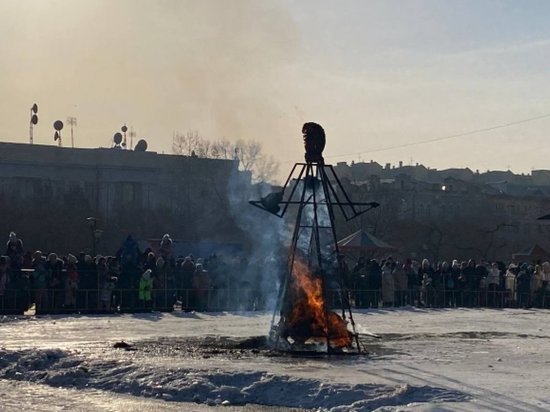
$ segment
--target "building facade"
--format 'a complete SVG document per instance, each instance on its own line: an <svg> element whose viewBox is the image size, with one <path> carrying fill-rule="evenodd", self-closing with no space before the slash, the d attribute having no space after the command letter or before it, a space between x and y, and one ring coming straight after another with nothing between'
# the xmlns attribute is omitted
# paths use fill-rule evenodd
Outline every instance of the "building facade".
<svg viewBox="0 0 550 412"><path fill-rule="evenodd" d="M464 259L470 258L508 261L514 253L539 245L550 251L550 225L536 218L550 213L550 171L535 171L530 175L517 175L510 172L473 172L468 169L451 169L439 171L421 166L377 166L371 162L368 167L339 163L335 168L339 176L343 175L349 192L355 200L379 202L382 206L363 216L359 225L384 240L398 247L402 256L428 257L435 260ZM343 230L342 237L357 229L357 223L349 223ZM368 170L372 173L361 173Z"/></svg>
<svg viewBox="0 0 550 412"><path fill-rule="evenodd" d="M104 234L102 241L105 247L114 245L128 233L147 238L161 236L164 231L183 239L205 238L214 239L235 237L236 230L231 221L230 196L233 191L246 191L250 184L250 175L238 171L238 162L230 160L205 159L194 157L115 149L82 149L10 143L0 143L0 212L4 217L0 224L0 233L18 232L24 241L42 249L49 243L52 248L65 252L83 248L90 243L90 233L86 225L86 217L95 217Z"/></svg>

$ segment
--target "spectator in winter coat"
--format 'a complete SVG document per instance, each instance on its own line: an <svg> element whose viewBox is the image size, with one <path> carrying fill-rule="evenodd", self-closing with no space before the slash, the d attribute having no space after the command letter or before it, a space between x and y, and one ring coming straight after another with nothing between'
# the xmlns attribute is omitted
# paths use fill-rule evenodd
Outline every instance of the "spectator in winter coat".
<svg viewBox="0 0 550 412"><path fill-rule="evenodd" d="M67 273L65 283L65 308L76 308L76 300L79 278L77 267L78 259L73 255L69 253L66 269Z"/></svg>
<svg viewBox="0 0 550 412"><path fill-rule="evenodd" d="M485 304L482 300L486 294L486 289L487 267L482 263L475 265L474 275L472 289L474 291L473 296L475 305L478 306Z"/></svg>
<svg viewBox="0 0 550 412"><path fill-rule="evenodd" d="M536 265L533 273L531 277L530 283L531 299L532 305L539 308L542 307L542 298L543 276L542 269L541 265Z"/></svg>
<svg viewBox="0 0 550 412"><path fill-rule="evenodd" d="M407 288L408 292L407 297L409 304L414 305L418 303L419 297L419 287L420 283L418 279L418 262L414 261L408 257L403 266L403 270L407 278Z"/></svg>
<svg viewBox="0 0 550 412"><path fill-rule="evenodd" d="M419 269L418 276L421 280L421 303L425 306L432 306L434 302L434 296L433 277L434 271L428 259L423 259L421 265Z"/></svg>
<svg viewBox="0 0 550 412"><path fill-rule="evenodd" d="M6 245L6 251L5 255L9 257L9 263L11 267L12 271L17 271L21 269L22 265L22 258L24 253L22 240L18 238L15 232L10 232L8 241Z"/></svg>
<svg viewBox="0 0 550 412"><path fill-rule="evenodd" d="M517 288L516 279L516 274L517 266L513 264L510 264L505 274L504 278L505 278L504 282L505 292L505 303L511 306L515 304L516 300L516 286Z"/></svg>
<svg viewBox="0 0 550 412"><path fill-rule="evenodd" d="M187 255L181 265L179 279L177 288L178 287L180 299L182 303L182 310L188 310L195 307L195 297L193 291L193 276L196 269L195 264L193 260L191 255Z"/></svg>
<svg viewBox="0 0 550 412"><path fill-rule="evenodd" d="M479 290L479 283L480 279L477 278L476 273L476 263L474 260L470 259L465 267L462 272L463 284L464 288L463 293L464 302L464 306L469 307L473 306L474 300L474 296L475 292Z"/></svg>
<svg viewBox="0 0 550 412"><path fill-rule="evenodd" d="M120 312L132 312L135 306L137 299L137 292L141 276L143 271L135 262L130 255L125 255L126 260L121 262L119 279L117 283L117 287L120 291Z"/></svg>
<svg viewBox="0 0 550 412"><path fill-rule="evenodd" d="M48 273L49 287L51 295L50 296L54 298L48 302L50 312L54 312L60 309L64 302L65 275L63 271L63 261L57 257L56 253L50 253L45 266Z"/></svg>
<svg viewBox="0 0 550 412"><path fill-rule="evenodd" d="M111 282L115 285L111 293L111 299L110 303L113 309L117 310L120 306L122 298L122 294L119 286L120 272L120 265L118 260L112 256L107 257L107 278L108 282Z"/></svg>
<svg viewBox="0 0 550 412"><path fill-rule="evenodd" d="M154 301L155 309L163 311L169 311L173 310L174 301L173 280L172 271L167 261L162 257L158 257L153 273Z"/></svg>
<svg viewBox="0 0 550 412"><path fill-rule="evenodd" d="M36 314L41 314L48 310L48 286L49 282L48 275L48 271L46 268L46 260L41 251L36 251L33 255L33 261L32 265L33 269L31 285L34 296L35 308Z"/></svg>
<svg viewBox="0 0 550 412"><path fill-rule="evenodd" d="M116 287L117 277L113 276L107 275L103 282L100 292L100 297L99 295L100 303L100 310L107 311L111 311L113 308L113 291Z"/></svg>
<svg viewBox="0 0 550 412"><path fill-rule="evenodd" d="M458 260L454 259L451 264L448 272L444 276L445 300L445 306L449 305L452 307L456 306L457 302L457 294L456 292L458 283L458 279L460 275L460 265Z"/></svg>
<svg viewBox="0 0 550 412"><path fill-rule="evenodd" d="M169 234L165 234L162 238L160 243L159 252L160 257L162 257L167 263L173 267L174 265L173 246L173 242Z"/></svg>
<svg viewBox="0 0 550 412"><path fill-rule="evenodd" d="M396 262L393 274L394 278L395 288L395 293L396 299L395 301L397 306L403 306L407 303L407 299L408 277L406 272L405 274L404 266L400 262Z"/></svg>
<svg viewBox="0 0 550 412"><path fill-rule="evenodd" d="M210 284L208 272L204 270L202 264L197 264L195 273L193 277L193 287L195 294L197 298L197 310L202 311L207 310L208 304L208 300Z"/></svg>
<svg viewBox="0 0 550 412"><path fill-rule="evenodd" d="M524 262L520 267L520 269L516 277L517 293L518 299L518 306L526 308L530 306L530 286L531 274L528 265Z"/></svg>
<svg viewBox="0 0 550 412"><path fill-rule="evenodd" d="M140 252L138 243L135 241L131 235L128 235L118 251L117 250L116 256L118 260L124 263L129 262L137 266L138 264L141 252Z"/></svg>
<svg viewBox="0 0 550 412"><path fill-rule="evenodd" d="M103 286L105 281L108 279L108 275L109 269L107 265L107 259L102 256L96 256L96 269L97 277L96 282L94 288L99 291L97 298L97 302L98 308L101 308L99 296L101 290Z"/></svg>
<svg viewBox="0 0 550 412"><path fill-rule="evenodd" d="M340 254L337 258L337 266L336 271L337 269L338 276L337 276L339 280L343 280L343 288L349 290L353 287L353 283L350 270L347 263L344 255Z"/></svg>
<svg viewBox="0 0 550 412"><path fill-rule="evenodd" d="M152 273L155 269L156 267L156 262L157 258L155 254L151 251L145 255L145 260L143 264L143 268L144 270L148 269L152 269Z"/></svg>
<svg viewBox="0 0 550 412"><path fill-rule="evenodd" d="M440 307L444 306L445 298L444 293L445 281L447 276L450 271L449 265L447 261L442 262L438 263L437 268L434 272L432 276L432 285L434 289L434 293L433 304L434 307Z"/></svg>
<svg viewBox="0 0 550 412"><path fill-rule="evenodd" d="M382 286L382 274L380 266L376 260L372 259L367 266L366 274L366 278L367 298L366 307L371 307L376 308L379 306L380 294Z"/></svg>
<svg viewBox="0 0 550 412"><path fill-rule="evenodd" d="M501 274L497 263L492 263L491 267L487 273L487 283L488 305L489 307L493 307L500 306L500 301L498 293L499 292L501 280L500 281Z"/></svg>
<svg viewBox="0 0 550 412"><path fill-rule="evenodd" d="M77 305L81 311L96 311L98 304L98 292L99 288L98 284L96 264L91 256L86 254L81 254L82 258L79 259L77 265L77 269L79 277L77 297Z"/></svg>
<svg viewBox="0 0 550 412"><path fill-rule="evenodd" d="M364 308L369 307L369 301L367 289L368 288L367 281L367 267L365 259L363 256L359 257L359 258L352 271L352 282L354 293L353 299L354 298L356 307L360 308Z"/></svg>
<svg viewBox="0 0 550 412"><path fill-rule="evenodd" d="M384 264L381 270L382 288L382 301L384 307L390 307L394 305L395 291L395 283L392 268L392 262L388 260Z"/></svg>
<svg viewBox="0 0 550 412"><path fill-rule="evenodd" d="M189 310L196 307L196 299L195 292L193 289L193 277L195 274L195 263L192 255L186 256L181 265L181 271L180 282L178 288L180 291L179 296L180 294L181 305L183 310ZM224 277L226 274L228 270L224 270Z"/></svg>
<svg viewBox="0 0 550 412"><path fill-rule="evenodd" d="M151 276L152 272L152 269L146 269L143 273L140 279L139 284L139 292L138 296L139 304L139 308L143 309L150 310L152 306L152 296L153 280Z"/></svg>

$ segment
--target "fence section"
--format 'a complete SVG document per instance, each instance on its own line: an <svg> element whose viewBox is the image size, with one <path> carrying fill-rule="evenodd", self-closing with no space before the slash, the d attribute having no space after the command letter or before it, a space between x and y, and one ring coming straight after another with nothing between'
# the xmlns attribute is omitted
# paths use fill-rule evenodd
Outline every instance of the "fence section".
<svg viewBox="0 0 550 412"><path fill-rule="evenodd" d="M153 289L148 297L140 296L139 289L115 289L111 290L81 289L69 292L65 289L22 290L6 289L0 296L0 314L21 314L34 307L36 314L80 313L110 313L114 312L131 313L155 310L168 312L173 310L220 311L250 311L267 309L267 296L265 291L249 288L213 288L209 289ZM470 307L475 308L510 308L527 307L550 308L550 291L543 290L533 293L514 293L510 291L460 291L406 290L394 292L392 301L383 301L382 290L369 290L355 289L343 294L338 290L327 290L327 303L330 308L340 308L347 300L353 309L412 306L436 308Z"/></svg>

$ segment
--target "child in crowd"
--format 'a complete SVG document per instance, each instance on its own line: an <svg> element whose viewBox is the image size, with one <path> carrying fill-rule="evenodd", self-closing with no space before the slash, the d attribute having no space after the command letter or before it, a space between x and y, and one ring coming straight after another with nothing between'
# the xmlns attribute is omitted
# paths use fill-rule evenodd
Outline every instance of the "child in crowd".
<svg viewBox="0 0 550 412"><path fill-rule="evenodd" d="M101 291L100 296L100 309L103 310L110 311L112 303L112 293L118 279L113 276L109 276L104 280Z"/></svg>
<svg viewBox="0 0 550 412"><path fill-rule="evenodd" d="M152 270L148 268L142 275L139 284L139 297L138 295L139 303L139 307L143 309L150 309L152 300L152 292L153 280L151 276Z"/></svg>

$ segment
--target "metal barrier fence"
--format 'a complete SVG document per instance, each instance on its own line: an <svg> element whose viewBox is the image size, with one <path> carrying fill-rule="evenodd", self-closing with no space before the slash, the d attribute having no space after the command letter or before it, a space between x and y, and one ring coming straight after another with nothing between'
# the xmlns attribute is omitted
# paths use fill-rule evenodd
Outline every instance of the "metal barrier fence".
<svg viewBox="0 0 550 412"><path fill-rule="evenodd" d="M194 310L199 311L262 310L266 308L266 296L265 291L249 288L219 289L152 289L150 300L139 300L139 289L114 289L110 291L94 289L82 289L70 291L65 289L21 290L6 289L0 296L0 314L21 314L34 305L36 314L76 313L110 313L114 312L129 313L148 311ZM394 292L392 301L384 301L381 290L357 290L349 290L347 296L336 290L327 290L327 303L330 308L340 308L348 299L352 309L409 306L441 308L468 307L510 308L527 307L550 308L550 291L543 290L533 293L513 293L509 291L491 291L407 290Z"/></svg>

